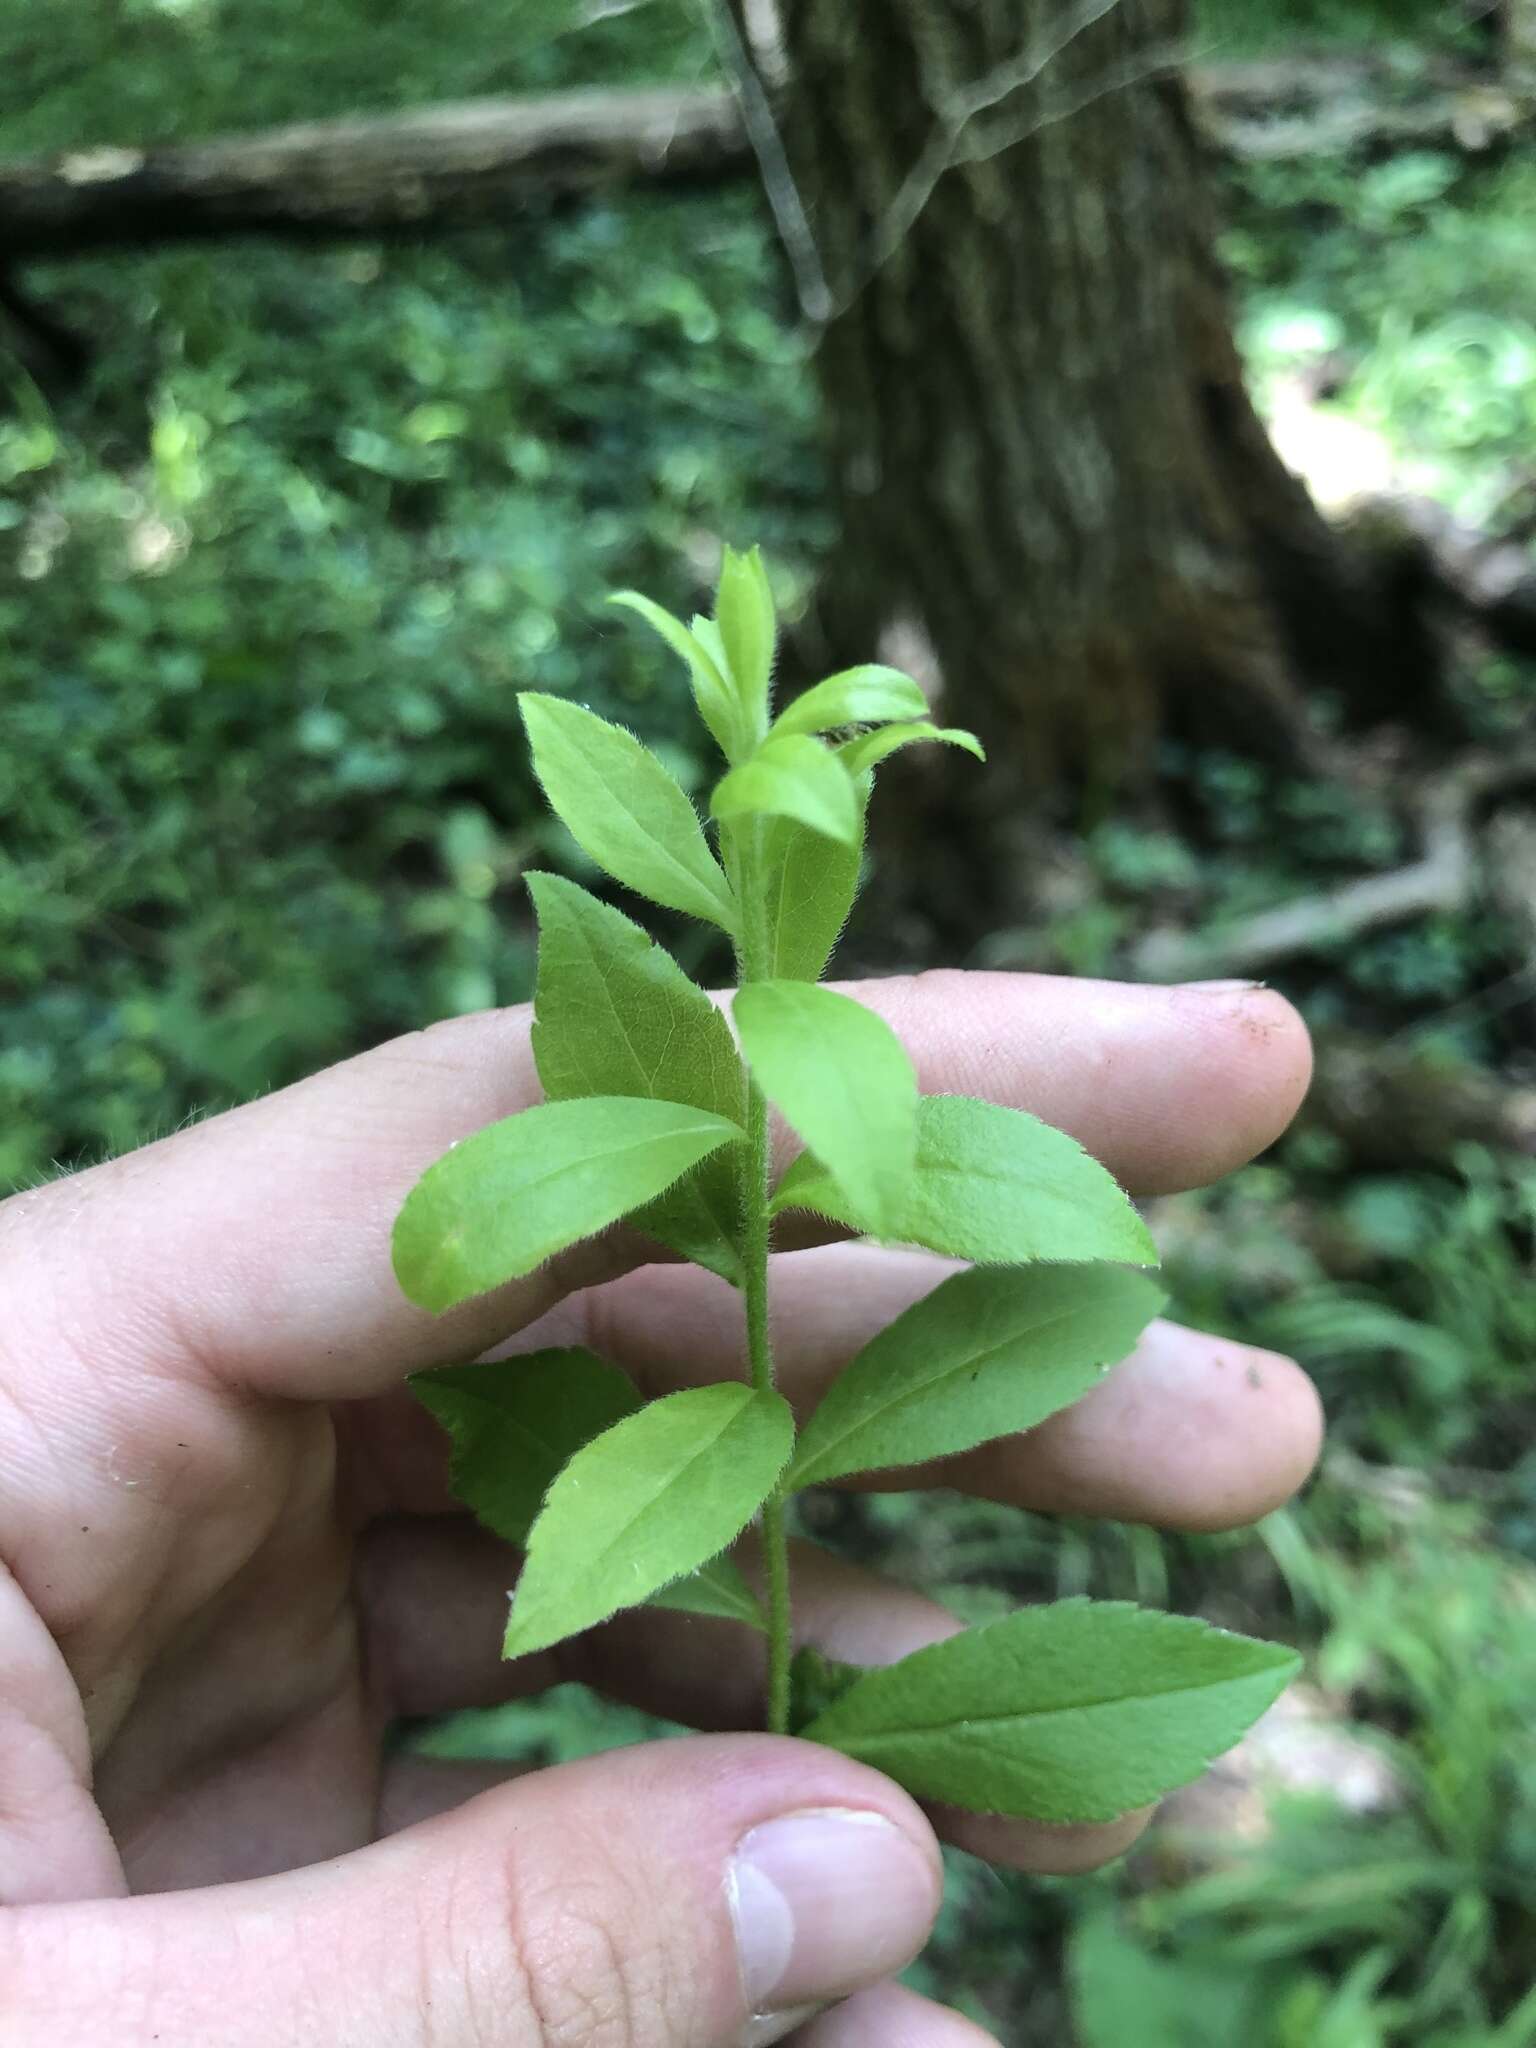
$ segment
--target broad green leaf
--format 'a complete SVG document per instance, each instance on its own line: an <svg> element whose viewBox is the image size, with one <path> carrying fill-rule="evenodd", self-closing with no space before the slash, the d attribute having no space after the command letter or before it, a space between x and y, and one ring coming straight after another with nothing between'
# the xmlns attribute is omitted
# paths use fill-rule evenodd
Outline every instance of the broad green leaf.
<svg viewBox="0 0 1536 2048"><path fill-rule="evenodd" d="M615 592L608 602L634 610L684 662L689 671L693 693L701 718L727 758L734 758L750 744L746 726L734 694L713 651L674 615L636 591Z"/></svg>
<svg viewBox="0 0 1536 2048"><path fill-rule="evenodd" d="M547 1492L572 1455L644 1404L627 1376L585 1348L549 1349L493 1362L437 1369L413 1375L411 1385L418 1399L448 1431L452 1443L450 1481L453 1492L493 1534L518 1547L524 1545ZM731 1558L721 1557L654 1597L654 1604L733 1619L760 1629L765 1625L759 1603Z"/></svg>
<svg viewBox="0 0 1536 2048"><path fill-rule="evenodd" d="M1126 1604L1071 1600L1030 1609L964 1632L866 1676L801 1732L885 1772L915 1795L980 1811L1058 1822L1102 1822L1136 1808L1193 1779L1236 1742L1282 1691L1301 1665L1293 1651L1221 1631L1195 1619L1151 1612Z"/></svg>
<svg viewBox="0 0 1536 2048"><path fill-rule="evenodd" d="M758 547L744 554L725 548L717 594L715 620L740 702L745 707L749 728L761 731L766 722L777 631L773 597Z"/></svg>
<svg viewBox="0 0 1536 2048"><path fill-rule="evenodd" d="M774 1213L803 1208L865 1234L879 1234L979 1264L1020 1264L1038 1260L1156 1265L1158 1256L1147 1229L1114 1179L1071 1138L1026 1113L963 1097L933 1096L919 1099L917 1162L908 1197L894 1227L882 1232L809 1153L795 1160L771 1202Z"/></svg>
<svg viewBox="0 0 1536 2048"><path fill-rule="evenodd" d="M715 818L728 822L747 817L774 817L794 820L818 834L848 846L857 846L861 830L861 809L857 787L836 754L808 735L768 738L756 753L728 773L715 790L710 807Z"/></svg>
<svg viewBox="0 0 1536 2048"><path fill-rule="evenodd" d="M891 1028L870 1010L847 996L797 980L755 982L738 990L732 1011L743 1048L758 1086L812 1151L875 1232L890 1233L902 1216L916 1156L917 1082L912 1062Z"/></svg>
<svg viewBox="0 0 1536 2048"><path fill-rule="evenodd" d="M866 791L859 787L860 835L856 844L841 844L790 820L770 819L763 835L762 859L768 930L768 969L774 978L815 982L823 973L846 924L856 895L862 866L862 826Z"/></svg>
<svg viewBox="0 0 1536 2048"><path fill-rule="evenodd" d="M674 1103L615 1096L542 1104L500 1121L460 1142L428 1169L407 1197L395 1221L392 1249L395 1274L409 1300L438 1313L533 1270L546 1259L651 1201L706 1155L744 1136L736 1125L720 1117Z"/></svg>
<svg viewBox="0 0 1536 2048"><path fill-rule="evenodd" d="M649 1097L685 1104L740 1123L745 1113L745 1078L726 1018L665 951L631 920L564 878L532 872L526 879L535 904L540 936L532 1043L541 1082L551 1101L598 1095ZM739 1281L740 1193L736 1160L727 1151L709 1156L632 1220L670 1248L734 1281Z"/></svg>
<svg viewBox="0 0 1536 2048"><path fill-rule="evenodd" d="M936 742L959 746L981 760L985 760L985 750L975 736L961 729L942 729L925 720L915 723L889 725L878 731L859 736L843 744L839 751L851 774L866 773L892 754L913 743Z"/></svg>
<svg viewBox="0 0 1536 2048"><path fill-rule="evenodd" d="M928 706L919 685L898 670L878 665L864 665L836 674L801 694L779 714L772 729L775 734L814 734L856 724L874 724L891 720L925 720Z"/></svg>
<svg viewBox="0 0 1536 2048"><path fill-rule="evenodd" d="M453 1493L491 1532L514 1546L524 1544L548 1489L572 1454L641 1406L640 1395L626 1375L588 1350L573 1347L546 1350L498 1361L436 1369L412 1375L412 1392L449 1433L451 1445L450 1481Z"/></svg>
<svg viewBox="0 0 1536 2048"><path fill-rule="evenodd" d="M793 1417L782 1398L735 1383L720 1383L667 1396L625 1419L573 1456L553 1485L527 1542L527 1560L514 1599L503 1652L510 1657L541 1649L600 1622L621 1608L637 1605L715 1557L739 1535L767 1497L788 1457L793 1437Z"/></svg>
<svg viewBox="0 0 1536 2048"><path fill-rule="evenodd" d="M541 693L521 692L518 702L529 738L535 771L553 809L588 855L621 882L660 903L735 931L736 911L725 876L711 852L689 798L656 757L628 732L573 704Z"/></svg>
<svg viewBox="0 0 1536 2048"><path fill-rule="evenodd" d="M914 1464L960 1452L995 1438L1031 1428L1088 1392L1129 1350L1166 1298L1152 1282L1117 1266L977 1267L953 1276L897 1318L859 1353L830 1388L801 1434L787 1483L795 1489L857 1472Z"/></svg>

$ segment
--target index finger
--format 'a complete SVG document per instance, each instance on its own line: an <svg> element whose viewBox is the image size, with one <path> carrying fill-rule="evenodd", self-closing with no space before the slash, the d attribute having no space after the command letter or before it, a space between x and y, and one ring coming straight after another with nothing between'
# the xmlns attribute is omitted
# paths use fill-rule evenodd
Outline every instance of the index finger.
<svg viewBox="0 0 1536 2048"><path fill-rule="evenodd" d="M97 1365L193 1373L264 1396L339 1400L381 1391L420 1367L475 1355L548 1310L563 1294L656 1256L646 1240L620 1230L445 1316L433 1318L402 1298L389 1265L392 1219L416 1177L455 1140L540 1100L526 1007L453 1020L389 1043L275 1095L0 1206L0 1276L23 1323L60 1314L72 1348L89 1345ZM852 991L889 1020L912 1052L925 1091L978 1094L1065 1127L1137 1194L1202 1184L1240 1165L1284 1130L1304 1094L1311 1063L1304 1026L1283 997L1250 987L1162 988L1023 975L936 973L860 984Z"/></svg>

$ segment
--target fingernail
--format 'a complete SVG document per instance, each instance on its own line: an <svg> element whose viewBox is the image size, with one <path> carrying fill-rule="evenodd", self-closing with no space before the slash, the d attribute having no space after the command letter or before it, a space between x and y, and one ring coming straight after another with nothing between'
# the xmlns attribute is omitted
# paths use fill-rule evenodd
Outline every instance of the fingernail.
<svg viewBox="0 0 1536 2048"><path fill-rule="evenodd" d="M1193 992L1218 993L1254 992L1267 988L1268 984L1262 980L1246 979L1220 979L1216 980L1191 982L1179 985L1184 989Z"/></svg>
<svg viewBox="0 0 1536 2048"><path fill-rule="evenodd" d="M795 2008L785 2013L756 2016L750 2020L745 2034L742 2038L742 2048L771 2048L818 2014L824 2008L815 2004Z"/></svg>
<svg viewBox="0 0 1536 2048"><path fill-rule="evenodd" d="M939 1902L937 1880L931 1863L907 1835L880 1815L860 1811L812 1810L779 1818L755 1829L741 1841L729 1876L729 1894L748 2009L756 2018L840 1999L905 1967L925 1941Z"/></svg>

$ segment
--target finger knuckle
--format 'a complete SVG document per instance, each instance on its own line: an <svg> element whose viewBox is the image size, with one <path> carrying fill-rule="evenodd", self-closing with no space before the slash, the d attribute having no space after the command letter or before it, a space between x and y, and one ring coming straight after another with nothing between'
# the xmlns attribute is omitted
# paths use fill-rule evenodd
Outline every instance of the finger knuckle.
<svg viewBox="0 0 1536 2048"><path fill-rule="evenodd" d="M554 1874L541 1858L536 1866L513 1850L501 1861L499 1911L504 1969L511 1993L524 2017L524 2030L508 2037L505 1992L484 2043L529 2048L658 2048L684 2038L675 1981L662 1944L649 1926L655 1905L646 1906L638 1884L588 1843L567 1856Z"/></svg>

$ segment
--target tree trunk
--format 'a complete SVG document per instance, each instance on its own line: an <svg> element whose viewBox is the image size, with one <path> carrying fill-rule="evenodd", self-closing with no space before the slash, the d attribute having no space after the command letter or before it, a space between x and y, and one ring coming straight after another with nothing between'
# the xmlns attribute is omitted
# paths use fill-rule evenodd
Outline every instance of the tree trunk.
<svg viewBox="0 0 1536 2048"><path fill-rule="evenodd" d="M1143 769L1164 714L1273 754L1306 751L1298 678L1343 678L1360 657L1365 606L1319 513L1273 452L1246 392L1213 250L1200 150L1175 65L1185 20L1182 0L1135 0L1077 9L1016 0L781 0L783 137L832 308L819 350L841 531L824 590L823 628L833 659L927 647L949 718L972 725L1039 782L1071 766L1101 782Z"/></svg>

